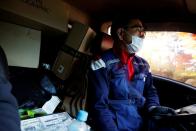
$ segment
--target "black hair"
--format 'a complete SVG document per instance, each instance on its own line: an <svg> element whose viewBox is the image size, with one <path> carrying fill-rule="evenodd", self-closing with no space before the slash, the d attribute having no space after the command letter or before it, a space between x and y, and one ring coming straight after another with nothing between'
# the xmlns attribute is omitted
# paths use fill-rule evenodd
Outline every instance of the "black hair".
<svg viewBox="0 0 196 131"><path fill-rule="evenodd" d="M99 53L101 46L101 44L100 44L102 41L104 34L103 32L97 32L95 37L92 41L92 46L91 44L90 52L93 54Z"/></svg>
<svg viewBox="0 0 196 131"><path fill-rule="evenodd" d="M118 38L117 33L117 29L122 28L123 28L128 25L131 20L136 19L141 19L137 16L131 15L132 16L125 15L127 16L123 15L117 14L119 15L115 15L117 16L112 20L111 32L110 32L112 37L114 38L112 39L117 39Z"/></svg>

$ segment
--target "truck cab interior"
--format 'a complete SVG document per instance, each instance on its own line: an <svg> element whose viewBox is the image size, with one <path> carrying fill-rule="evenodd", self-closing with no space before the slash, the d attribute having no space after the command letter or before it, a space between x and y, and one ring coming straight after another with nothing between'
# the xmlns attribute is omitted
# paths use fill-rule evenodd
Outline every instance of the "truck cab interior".
<svg viewBox="0 0 196 131"><path fill-rule="evenodd" d="M104 40L100 41L100 46L95 48L104 51L112 47L112 41L110 35L110 28L113 20L119 13L126 16L131 15L137 16L145 23L146 29L146 38L145 45L139 55L147 59L151 67L154 85L157 89L161 105L173 108L178 109L192 105L193 114L185 116L176 117L172 119L182 121L187 131L196 129L196 35L196 0L190 0L122 0L54 0L22 0L18 1L8 0L2 0L0 6L0 44L4 51L8 59L9 71L9 79L13 87L12 92L17 99L19 108L23 108L27 106L32 107L41 107L53 95L58 95L62 102L61 106L57 110L69 112L73 116L81 109L88 107L88 103L82 102L88 98L88 82L87 73L92 54L91 49L97 32L102 32L108 35Z"/></svg>

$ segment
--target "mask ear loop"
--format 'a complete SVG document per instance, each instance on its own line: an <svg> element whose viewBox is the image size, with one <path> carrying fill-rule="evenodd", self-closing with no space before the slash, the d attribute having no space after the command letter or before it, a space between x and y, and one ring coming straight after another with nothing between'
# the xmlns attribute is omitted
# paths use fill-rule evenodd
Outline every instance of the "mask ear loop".
<svg viewBox="0 0 196 131"><path fill-rule="evenodd" d="M117 31L117 33L119 40L123 40L122 31L123 33L123 28L119 28Z"/></svg>
<svg viewBox="0 0 196 131"><path fill-rule="evenodd" d="M127 35L129 35L130 39L128 39L129 43L132 43L132 36L125 28L124 31L126 34Z"/></svg>

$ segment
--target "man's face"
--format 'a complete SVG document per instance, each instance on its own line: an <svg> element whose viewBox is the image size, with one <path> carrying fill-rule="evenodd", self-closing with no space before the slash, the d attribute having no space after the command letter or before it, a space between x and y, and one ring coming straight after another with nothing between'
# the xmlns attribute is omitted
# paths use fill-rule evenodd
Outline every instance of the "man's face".
<svg viewBox="0 0 196 131"><path fill-rule="evenodd" d="M123 31L122 36L123 40L127 43L130 43L131 41L131 36L137 36L141 38L144 38L145 37L145 33L144 28L141 21L138 19L133 19L131 20L130 20L129 24L123 28Z"/></svg>

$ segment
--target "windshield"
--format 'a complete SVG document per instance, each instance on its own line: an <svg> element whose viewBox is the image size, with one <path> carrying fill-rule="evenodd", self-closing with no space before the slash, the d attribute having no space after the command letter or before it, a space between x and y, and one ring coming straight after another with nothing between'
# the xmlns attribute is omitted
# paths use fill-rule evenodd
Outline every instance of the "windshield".
<svg viewBox="0 0 196 131"><path fill-rule="evenodd" d="M149 63L150 64L152 73L156 75L162 76L176 80L194 86L196 86L196 34L189 33L183 32L165 32L161 31L161 32L154 31L152 32L146 32L146 36L144 42L144 44L142 50L137 54L139 55L146 59Z"/></svg>

